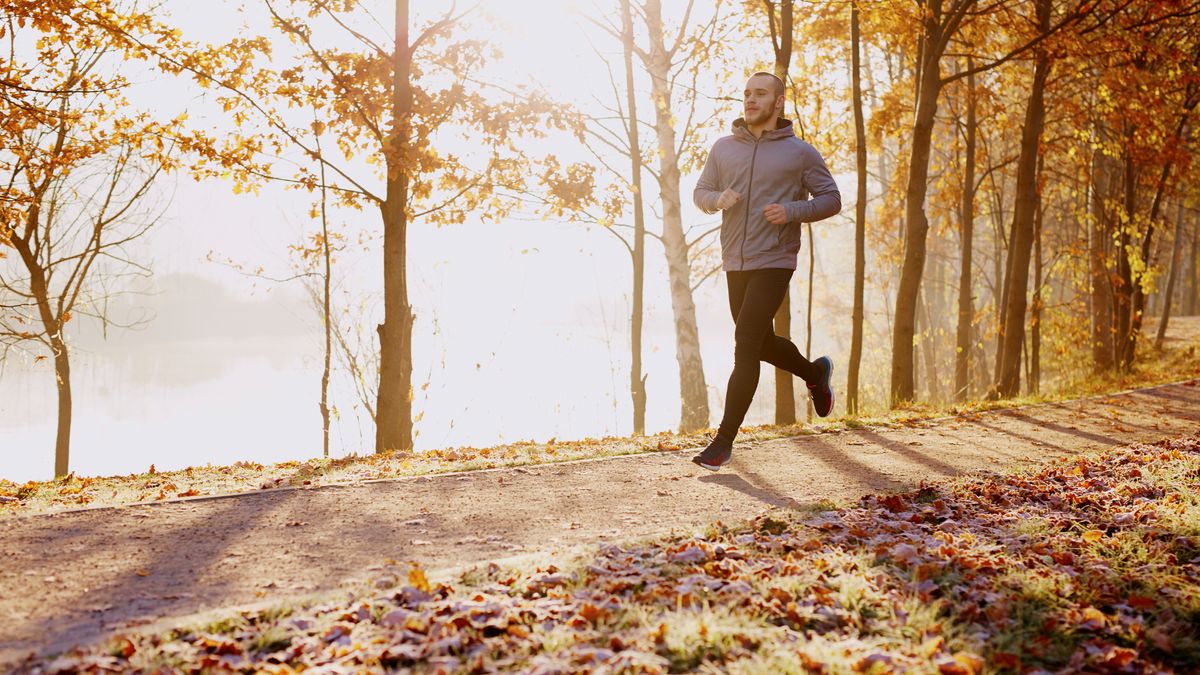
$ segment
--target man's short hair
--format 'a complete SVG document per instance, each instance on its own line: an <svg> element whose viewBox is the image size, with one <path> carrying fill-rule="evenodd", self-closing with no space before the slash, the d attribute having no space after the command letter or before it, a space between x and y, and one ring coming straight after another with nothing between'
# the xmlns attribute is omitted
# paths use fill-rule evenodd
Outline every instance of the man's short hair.
<svg viewBox="0 0 1200 675"><path fill-rule="evenodd" d="M779 77L772 73L764 71L759 71L752 74L751 78L758 76L765 76L771 78L775 86L775 97L785 95L786 91L786 87L783 81Z"/></svg>

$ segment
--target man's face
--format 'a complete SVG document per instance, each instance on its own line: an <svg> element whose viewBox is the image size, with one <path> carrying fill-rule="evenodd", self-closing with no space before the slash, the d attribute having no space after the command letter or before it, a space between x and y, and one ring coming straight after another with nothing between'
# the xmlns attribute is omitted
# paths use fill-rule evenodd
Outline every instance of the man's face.
<svg viewBox="0 0 1200 675"><path fill-rule="evenodd" d="M754 76L748 81L744 92L744 118L747 124L755 125L762 124L774 119L777 115L777 104L780 97L775 94L775 82L772 78L764 76Z"/></svg>

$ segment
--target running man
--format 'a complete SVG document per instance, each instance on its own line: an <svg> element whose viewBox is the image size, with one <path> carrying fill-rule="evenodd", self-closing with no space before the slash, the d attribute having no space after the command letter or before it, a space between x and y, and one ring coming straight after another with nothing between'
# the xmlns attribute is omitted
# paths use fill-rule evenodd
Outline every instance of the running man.
<svg viewBox="0 0 1200 675"><path fill-rule="evenodd" d="M748 410L759 381L761 360L802 378L808 386L816 414L825 418L833 408L834 394L830 384L833 363L826 355L810 363L790 340L774 334L772 322L788 288L802 242L801 223L818 221L836 215L841 209L841 195L820 153L811 145L795 136L791 122L782 118L785 101L785 84L773 74L758 71L750 77L744 92L744 118L734 121L731 134L716 140L694 191L694 203L707 214L722 211L721 231L722 269L726 272L730 308L735 324L735 359L727 390L724 414L715 438L691 461L713 472L731 461L733 441Z"/></svg>

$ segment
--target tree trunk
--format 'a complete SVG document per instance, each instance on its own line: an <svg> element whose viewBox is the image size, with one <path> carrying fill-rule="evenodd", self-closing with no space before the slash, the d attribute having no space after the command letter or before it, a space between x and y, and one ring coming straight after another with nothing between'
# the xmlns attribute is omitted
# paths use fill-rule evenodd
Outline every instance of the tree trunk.
<svg viewBox="0 0 1200 675"><path fill-rule="evenodd" d="M925 296L929 293L928 285L924 292L918 296L918 327L920 335L921 357L924 362L926 381L926 391L929 402L935 403L940 400L940 391L936 361L936 351L933 337L935 333L928 301Z"/></svg>
<svg viewBox="0 0 1200 675"><path fill-rule="evenodd" d="M793 14L794 6L792 0L781 0L780 5L780 14L777 32L775 22L774 3L769 0L763 0L771 28L772 44L775 58L774 74L787 84L793 38ZM775 424L780 425L787 425L796 423L796 408L794 388L794 375L788 371L775 368ZM789 290L785 294L774 318L775 334L791 339L791 307Z"/></svg>
<svg viewBox="0 0 1200 675"><path fill-rule="evenodd" d="M1013 246L1016 239L1016 209L1014 208L1013 217L1003 251L1003 274L1000 278L999 286L1000 296L997 306L997 322L996 345L994 356L992 384L989 393L989 398L998 398L1000 395L997 383L1001 382L1004 351L1004 343L1007 325L1007 313L1009 306L1009 300L1010 280L1012 276L1012 268L1015 261L1013 254ZM998 257L998 267L1000 258Z"/></svg>
<svg viewBox="0 0 1200 675"><path fill-rule="evenodd" d="M1109 186L1111 174L1103 153L1097 150L1093 153L1090 190L1091 194L1092 224L1089 242L1089 269L1091 284L1091 297L1092 357L1094 371L1098 373L1111 369L1113 364L1113 288L1108 266L1110 245L1110 221L1104 205L1104 198Z"/></svg>
<svg viewBox="0 0 1200 675"><path fill-rule="evenodd" d="M1000 370L996 385L1000 397L1012 397L1020 394L1021 361L1027 304L1029 266L1034 232L1034 222L1039 205L1038 168L1039 147L1045 118L1044 94L1046 81L1052 66L1049 56L1040 53L1036 61L1033 81L1022 133L1021 148L1018 164L1014 216L1013 234L1009 249L1010 264L1006 282L1006 302L1001 345ZM1036 8L1040 28L1044 33L1050 29L1051 0L1038 0Z"/></svg>
<svg viewBox="0 0 1200 675"><path fill-rule="evenodd" d="M914 399L914 347L917 300L926 259L926 240L929 224L923 207L927 190L933 130L937 108L937 98L941 87L940 68L940 52L937 47L937 40L925 39L920 57L921 70L912 138L912 144L906 193L905 234L904 256L896 298L892 346L891 393L891 405L895 407ZM936 23L936 18L930 17L925 21Z"/></svg>
<svg viewBox="0 0 1200 675"><path fill-rule="evenodd" d="M51 291L46 269L39 257L40 253L38 243L31 244L29 239L13 235L9 240L10 245L15 249L29 275L29 291L37 308L44 335L49 342L54 361L58 402L55 454L55 478L69 474L69 458L72 405L69 356L64 334L64 320L55 313L51 300ZM39 206L52 178L48 174L40 186L32 191L32 206L25 215L27 237L34 237L40 226L41 210ZM60 133L59 148L63 135Z"/></svg>
<svg viewBox="0 0 1200 675"><path fill-rule="evenodd" d="M1003 208L1003 186L997 189L993 182L993 189L991 193L992 203L990 211L992 229L993 249L992 263L993 283L991 300L993 307L995 325L999 336L999 327L1002 323L1004 276L1004 264L1008 243L1003 230L1004 213ZM989 375L988 386L996 379Z"/></svg>
<svg viewBox="0 0 1200 675"><path fill-rule="evenodd" d="M670 105L671 59L665 48L660 0L648 0L644 6L651 48L647 64L652 84L652 96L655 106L655 123L660 169L658 174L663 213L663 242L666 255L676 336L677 360L680 372L681 411L680 432L687 433L707 428L710 422L707 391L702 365L695 311L690 282L690 272L680 210L680 181L673 116Z"/></svg>
<svg viewBox="0 0 1200 675"><path fill-rule="evenodd" d="M996 335L996 342L989 369L987 347L981 338L981 360L977 369L977 391L986 392L990 396L994 394L993 384L996 379L995 375L999 353L999 344L1003 313L1004 263L1006 259L1007 241L1005 237L1003 221L1004 217L1002 196L1003 186L997 187L993 180L993 188L989 196L992 202L989 212L992 229L993 254L992 259L992 284L990 301L992 305L993 317Z"/></svg>
<svg viewBox="0 0 1200 675"><path fill-rule="evenodd" d="M1141 247L1141 257L1146 270L1153 266L1151 251L1153 236L1155 232L1160 209L1173 165L1169 157L1164 163L1158 181ZM1125 346L1126 351L1123 361L1131 365L1135 359L1137 342L1140 337L1146 298L1142 273L1133 285L1132 293L1131 322L1129 339ZM1177 146L1185 143L1184 133L1190 110L1181 115L1174 133L1174 142Z"/></svg>
<svg viewBox="0 0 1200 675"><path fill-rule="evenodd" d="M387 162L386 198L380 208L384 225L384 322L377 327L380 340L380 378L377 406L376 453L395 450L408 451L413 448L412 423L412 329L415 318L407 296L406 247L408 184L406 157L410 140L413 97L410 78L411 56L408 39L408 0L396 0L395 19L396 42L392 58L393 76L391 93L392 115Z"/></svg>
<svg viewBox="0 0 1200 675"><path fill-rule="evenodd" d="M1192 316L1198 314L1198 300L1200 300L1200 227L1194 227L1190 237L1191 251L1188 257L1188 283L1186 289L1186 293L1181 311L1183 315Z"/></svg>
<svg viewBox="0 0 1200 675"><path fill-rule="evenodd" d="M1032 301L1030 326L1031 334L1029 388L1030 393L1037 395L1040 391L1040 358L1043 280L1042 259L1042 238L1044 211L1039 199L1035 222L1034 235L1034 288ZM1038 176L1042 174L1043 157L1039 155L1038 168Z"/></svg>
<svg viewBox="0 0 1200 675"><path fill-rule="evenodd" d="M1177 212L1170 266L1166 285L1161 300L1162 309L1155 340L1155 349L1161 350L1170 318L1174 289L1179 272L1180 258L1184 236L1184 229L1183 225L1185 212L1184 200L1180 197L1177 207Z"/></svg>
<svg viewBox="0 0 1200 675"><path fill-rule="evenodd" d="M43 332L49 343L54 360L58 401L55 453L55 478L69 474L69 458L72 405L68 348L63 334L64 322L55 314L51 301L49 284L45 269L39 262L37 249L26 240L19 237L12 237L10 241L29 273L29 289L41 319ZM40 211L36 205L25 215L30 223L38 223ZM35 205L40 200L43 190L34 192Z"/></svg>
<svg viewBox="0 0 1200 675"><path fill-rule="evenodd" d="M958 290L958 320L956 334L955 385L954 401L964 402L970 399L970 367L973 317L972 278L974 224L975 154L977 125L974 75L969 75L967 81L966 157L963 179L962 202L960 213L961 263ZM967 66L970 71L974 66L974 60L968 56Z"/></svg>
<svg viewBox="0 0 1200 675"><path fill-rule="evenodd" d="M331 369L332 335L331 284L331 255L326 204L327 191L325 173L325 165L320 163L321 189L321 217L322 231L323 285L322 306L325 332L324 357L321 385L320 411L322 416L323 457L329 458L330 409L328 403L328 392ZM320 152L320 146L318 141L318 152Z"/></svg>
<svg viewBox="0 0 1200 675"><path fill-rule="evenodd" d="M977 325L972 328L972 338L975 342L973 350L975 362L972 371L973 388L977 392L985 392L990 385L987 348L982 338L982 327Z"/></svg>
<svg viewBox="0 0 1200 675"><path fill-rule="evenodd" d="M807 293L806 332L806 339L805 354L812 355L812 317L815 263L815 241L812 223L808 222L806 226L809 237L809 269ZM806 397L806 420L811 423L814 410L811 397Z"/></svg>
<svg viewBox="0 0 1200 675"><path fill-rule="evenodd" d="M867 154L860 68L860 54L861 44L859 20L858 0L851 0L852 78L855 133L857 185L855 216L855 263L852 320L852 335L847 384L847 413L853 416L858 414L860 409L859 394L859 374L862 355L864 314L865 264L865 226L867 194Z"/></svg>
<svg viewBox="0 0 1200 675"><path fill-rule="evenodd" d="M786 370L775 368L775 404L774 419L776 425L789 425L797 422L794 387L794 375ZM784 296L774 318L774 333L791 339L791 307L790 298L791 294L789 289Z"/></svg>
<svg viewBox="0 0 1200 675"><path fill-rule="evenodd" d="M58 403L55 455L55 478L69 474L69 458L72 412L72 395L70 379L70 366L67 345L61 334L61 327L57 336L51 336L50 340L54 356Z"/></svg>
<svg viewBox="0 0 1200 675"><path fill-rule="evenodd" d="M322 420L322 437L323 457L329 458L330 408L328 404L328 393L331 371L332 330L331 289L331 256L327 212L327 187L324 163L319 163L320 189L320 215L322 238L321 262L323 267L322 276L322 290L320 304L324 326L324 348L319 407ZM319 156L322 151L319 133L313 133L316 150Z"/></svg>
<svg viewBox="0 0 1200 675"><path fill-rule="evenodd" d="M1130 255L1133 221L1136 211L1137 166L1132 155L1132 144L1135 131L1132 126L1128 126L1125 139L1126 144L1123 160L1123 212L1125 217L1119 225L1115 255L1117 264L1116 287L1114 295L1115 323L1114 347L1116 368L1121 372L1127 372L1131 364L1126 358L1128 351L1128 344L1131 340L1132 318L1133 274Z"/></svg>
<svg viewBox="0 0 1200 675"><path fill-rule="evenodd" d="M633 27L630 0L622 0L623 52L627 87L628 141L631 152L631 179L633 187L635 231L633 251L633 289L631 327L631 364L630 379L634 434L640 436L645 434L646 389L646 378L642 373L642 347L645 229L641 172L639 125L636 108L632 61Z"/></svg>

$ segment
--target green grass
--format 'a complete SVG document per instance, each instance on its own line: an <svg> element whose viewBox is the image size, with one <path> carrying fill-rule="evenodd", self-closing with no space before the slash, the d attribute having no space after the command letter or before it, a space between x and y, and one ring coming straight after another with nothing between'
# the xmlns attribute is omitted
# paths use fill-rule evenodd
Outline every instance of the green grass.
<svg viewBox="0 0 1200 675"><path fill-rule="evenodd" d="M284 649L292 644L292 632L281 626L273 625L267 627L263 631L252 636L247 643L248 650L255 653L269 653Z"/></svg>
<svg viewBox="0 0 1200 675"><path fill-rule="evenodd" d="M199 632L217 635L227 635L246 630L250 625L246 618L239 615L235 616L221 617L203 625L197 626L196 630ZM273 620L269 617L276 613L273 608L269 613L258 618L255 623L269 624Z"/></svg>

